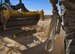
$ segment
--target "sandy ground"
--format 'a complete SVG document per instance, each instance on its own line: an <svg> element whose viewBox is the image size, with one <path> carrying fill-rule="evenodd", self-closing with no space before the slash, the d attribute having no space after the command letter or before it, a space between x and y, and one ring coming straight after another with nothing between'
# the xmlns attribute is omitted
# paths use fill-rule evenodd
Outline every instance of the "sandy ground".
<svg viewBox="0 0 75 54"><path fill-rule="evenodd" d="M55 42L53 52L52 50L51 54L64 54L64 32L62 30L61 32L57 38Z"/></svg>
<svg viewBox="0 0 75 54"><path fill-rule="evenodd" d="M0 31L0 35L5 37L6 36L16 41L21 44L25 45L26 46L26 50L22 51L22 54L64 54L64 46L63 42L64 38L64 33L62 30L61 32L58 36L54 44L54 48L52 52L47 52L45 49L45 45L48 43L44 40L47 38L46 36L48 28L50 21L50 19L48 19L44 21L39 21L38 25L35 27L38 29L34 30L28 30L30 31L26 30L24 31L20 29L17 29L5 31ZM14 38L13 36L15 33L16 37Z"/></svg>

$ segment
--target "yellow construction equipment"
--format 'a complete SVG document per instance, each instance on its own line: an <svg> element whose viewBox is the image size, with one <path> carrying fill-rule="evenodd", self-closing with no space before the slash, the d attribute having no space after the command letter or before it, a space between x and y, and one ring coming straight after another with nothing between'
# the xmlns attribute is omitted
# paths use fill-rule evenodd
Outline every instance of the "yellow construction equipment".
<svg viewBox="0 0 75 54"><path fill-rule="evenodd" d="M0 0L0 28L3 28L5 30L13 28L19 28L25 26L36 25L40 18L42 12L43 13L41 10L40 12L34 11L29 11L29 10L25 8L24 3L23 5L22 0L19 0L19 3L16 5L12 5L10 4L10 0Z"/></svg>

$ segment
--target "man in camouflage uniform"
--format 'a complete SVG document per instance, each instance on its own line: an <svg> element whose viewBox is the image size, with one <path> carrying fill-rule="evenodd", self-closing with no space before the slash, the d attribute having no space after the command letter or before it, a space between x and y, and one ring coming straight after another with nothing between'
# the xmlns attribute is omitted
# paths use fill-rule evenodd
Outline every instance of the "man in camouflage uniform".
<svg viewBox="0 0 75 54"><path fill-rule="evenodd" d="M61 12L63 25L64 30L66 34L64 42L65 48L65 54L75 54L75 0L60 0L59 3L61 8ZM50 0L51 3L53 8L53 12L54 10L58 11L56 4L58 3L58 0Z"/></svg>

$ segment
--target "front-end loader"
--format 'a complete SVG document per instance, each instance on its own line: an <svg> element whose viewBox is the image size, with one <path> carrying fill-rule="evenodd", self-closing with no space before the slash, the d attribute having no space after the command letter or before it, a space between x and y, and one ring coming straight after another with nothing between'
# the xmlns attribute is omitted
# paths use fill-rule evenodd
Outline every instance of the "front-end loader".
<svg viewBox="0 0 75 54"><path fill-rule="evenodd" d="M19 0L19 3L16 5L12 5L10 1L11 0L0 0L0 28L3 28L5 30L9 29L18 28L25 26L27 26L36 25L40 18L42 12L40 11L41 12L33 11L29 11L29 10L25 8L24 3L23 5L22 0Z"/></svg>

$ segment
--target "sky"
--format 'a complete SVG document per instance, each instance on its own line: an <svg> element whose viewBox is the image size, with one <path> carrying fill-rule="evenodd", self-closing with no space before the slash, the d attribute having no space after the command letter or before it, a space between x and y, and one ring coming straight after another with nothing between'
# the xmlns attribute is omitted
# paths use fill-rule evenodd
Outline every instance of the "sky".
<svg viewBox="0 0 75 54"><path fill-rule="evenodd" d="M52 13L52 7L50 3L49 4L49 0L22 0L22 1L27 9L31 11L38 11L36 10L41 11L43 9L45 13L45 15L51 15ZM12 2L11 3L15 5L16 4L18 4L18 0L11 0Z"/></svg>

